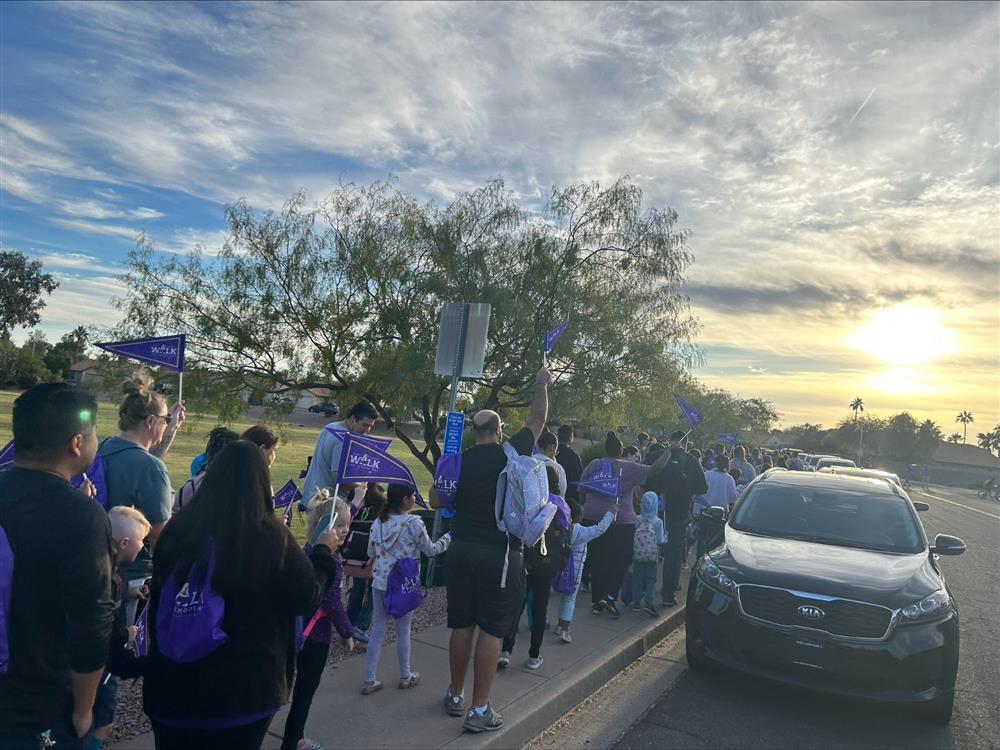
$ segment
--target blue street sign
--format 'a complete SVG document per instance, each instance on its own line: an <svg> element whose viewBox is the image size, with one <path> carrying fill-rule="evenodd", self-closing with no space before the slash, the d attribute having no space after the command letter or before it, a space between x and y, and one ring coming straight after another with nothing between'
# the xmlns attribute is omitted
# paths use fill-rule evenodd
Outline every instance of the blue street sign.
<svg viewBox="0 0 1000 750"><path fill-rule="evenodd" d="M460 453L461 449L465 418L464 412L451 411L447 415L443 449L444 454Z"/></svg>

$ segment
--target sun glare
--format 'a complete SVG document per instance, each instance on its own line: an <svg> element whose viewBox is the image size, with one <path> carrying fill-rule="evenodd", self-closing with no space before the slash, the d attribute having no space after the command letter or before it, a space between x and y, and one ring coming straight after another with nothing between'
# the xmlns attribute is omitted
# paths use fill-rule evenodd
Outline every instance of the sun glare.
<svg viewBox="0 0 1000 750"><path fill-rule="evenodd" d="M876 311L868 322L853 332L847 339L848 345L868 352L891 365L910 364L933 361L957 349L953 331L942 323L942 311L933 308L902 305Z"/></svg>

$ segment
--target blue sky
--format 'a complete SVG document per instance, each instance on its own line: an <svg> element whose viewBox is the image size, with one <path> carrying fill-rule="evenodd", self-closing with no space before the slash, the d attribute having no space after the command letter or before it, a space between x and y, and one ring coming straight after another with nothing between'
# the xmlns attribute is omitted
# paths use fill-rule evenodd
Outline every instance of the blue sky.
<svg viewBox="0 0 1000 750"><path fill-rule="evenodd" d="M42 328L52 339L79 323L114 323L107 299L121 291L114 275L141 230L164 252L221 245L224 205L244 196L257 208L277 207L300 187L317 202L340 180L364 182L394 174L404 190L439 203L500 174L530 205L556 185L630 174L652 204L676 208L696 256L688 287L707 362L697 373L707 383L773 399L787 421L836 421L856 394L878 415L906 408L950 426L957 410L976 411L978 425L999 422L1000 270L1000 6L994 3L887 4L807 3L588 4L584 3L286 3L18 3L0 3L0 243L39 258L63 281L45 311Z"/></svg>

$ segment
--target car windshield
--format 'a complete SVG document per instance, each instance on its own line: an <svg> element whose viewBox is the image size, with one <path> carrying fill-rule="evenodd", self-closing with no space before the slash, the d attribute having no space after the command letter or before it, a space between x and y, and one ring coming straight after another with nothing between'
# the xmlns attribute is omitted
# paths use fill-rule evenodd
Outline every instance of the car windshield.
<svg viewBox="0 0 1000 750"><path fill-rule="evenodd" d="M900 497L851 488L771 486L764 484L754 487L738 506L730 523L737 530L769 536L896 553L914 553L924 551L924 541L916 522L905 501Z"/></svg>

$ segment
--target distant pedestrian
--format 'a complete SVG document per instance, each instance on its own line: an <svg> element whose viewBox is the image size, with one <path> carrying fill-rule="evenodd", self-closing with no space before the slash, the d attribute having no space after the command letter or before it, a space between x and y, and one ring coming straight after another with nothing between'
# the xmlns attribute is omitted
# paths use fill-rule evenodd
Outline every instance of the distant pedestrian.
<svg viewBox="0 0 1000 750"><path fill-rule="evenodd" d="M741 479L745 485L755 478L757 473L754 467L746 458L746 450L744 446L737 446L734 450L734 457L731 463L732 468L739 469Z"/></svg>
<svg viewBox="0 0 1000 750"><path fill-rule="evenodd" d="M556 460L563 468L566 476L567 486L565 497L568 502L578 502L578 491L575 483L580 479L583 469L581 457L572 447L575 437L573 425L565 424L559 427L557 435L559 444L556 456Z"/></svg>
<svg viewBox="0 0 1000 750"><path fill-rule="evenodd" d="M534 457L542 461L548 466L552 467L557 473L558 479L558 493L560 497L565 497L568 490L568 482L566 472L562 465L558 462L557 457L558 442L556 435L548 431L544 431L539 437L537 442L538 452L534 454Z"/></svg>
<svg viewBox="0 0 1000 750"><path fill-rule="evenodd" d="M240 437L241 439L250 441L259 447L263 453L266 461L269 468L272 467L276 457L276 452L280 445L280 437L267 425L259 424L251 427L244 431Z"/></svg>

